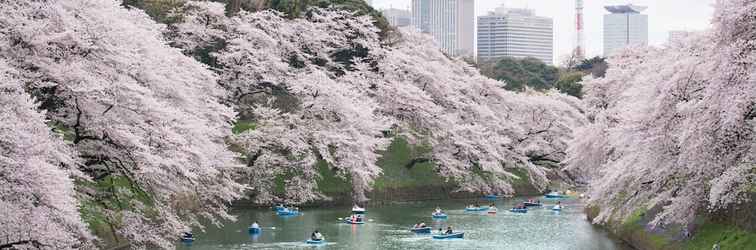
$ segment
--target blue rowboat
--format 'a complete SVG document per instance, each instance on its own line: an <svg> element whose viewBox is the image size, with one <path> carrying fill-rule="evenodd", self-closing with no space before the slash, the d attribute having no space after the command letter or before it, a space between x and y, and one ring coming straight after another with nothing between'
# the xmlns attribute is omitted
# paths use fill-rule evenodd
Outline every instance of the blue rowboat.
<svg viewBox="0 0 756 250"><path fill-rule="evenodd" d="M484 207L470 208L471 207L465 208L465 211L475 212L476 211L485 211L489 209L489 207L485 206Z"/></svg>
<svg viewBox="0 0 756 250"><path fill-rule="evenodd" d="M552 192L544 195L546 196L544 197L548 198L557 199L561 198L565 198L568 196L562 195L561 194L554 192Z"/></svg>
<svg viewBox="0 0 756 250"><path fill-rule="evenodd" d="M277 215L282 216L294 216L299 215L299 212L297 211L287 210L283 210L285 211L281 211L277 212Z"/></svg>
<svg viewBox="0 0 756 250"><path fill-rule="evenodd" d="M262 230L261 228L254 228L250 227L248 230L250 234L259 234L263 231Z"/></svg>
<svg viewBox="0 0 756 250"><path fill-rule="evenodd" d="M279 212L287 210L286 207L282 206L277 206L273 207L273 210L277 212Z"/></svg>
<svg viewBox="0 0 756 250"><path fill-rule="evenodd" d="M448 215L444 213L433 213L432 216L433 219L447 219L448 217Z"/></svg>
<svg viewBox="0 0 756 250"><path fill-rule="evenodd" d="M182 236L181 241L186 243L190 243L194 241L194 238L192 237L183 237Z"/></svg>
<svg viewBox="0 0 756 250"><path fill-rule="evenodd" d="M509 210L511 211L509 212L520 213L527 213L528 209L524 208L513 208Z"/></svg>
<svg viewBox="0 0 756 250"><path fill-rule="evenodd" d="M431 227L424 227L422 228L411 228L410 231L417 234L430 234L431 232Z"/></svg>
<svg viewBox="0 0 756 250"><path fill-rule="evenodd" d="M484 196L485 199L491 200L495 200L499 197L497 195L493 195L492 194Z"/></svg>
<svg viewBox="0 0 756 250"><path fill-rule="evenodd" d="M315 240L309 239L311 240L307 240L306 243L309 244L321 244L325 243L325 240Z"/></svg>
<svg viewBox="0 0 756 250"><path fill-rule="evenodd" d="M463 232L459 232L459 233L448 234L444 234L434 235L431 237L434 239L453 239L458 238L456 239L461 239L464 237L464 233Z"/></svg>
<svg viewBox="0 0 756 250"><path fill-rule="evenodd" d="M527 207L533 207L540 206L544 205L542 203L530 202L524 202L523 204Z"/></svg>

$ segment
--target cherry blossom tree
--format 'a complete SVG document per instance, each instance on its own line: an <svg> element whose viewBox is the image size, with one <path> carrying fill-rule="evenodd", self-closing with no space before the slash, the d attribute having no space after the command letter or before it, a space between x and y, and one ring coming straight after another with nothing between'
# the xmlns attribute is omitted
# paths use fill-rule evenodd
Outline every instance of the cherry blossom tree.
<svg viewBox="0 0 756 250"><path fill-rule="evenodd" d="M756 18L752 15L756 9L756 2L743 0L717 0L713 30L670 44L663 48L630 48L609 59L610 67L606 78L586 80L588 114L592 123L578 131L575 141L569 150L568 171L583 174L591 183L591 202L602 209L595 222L623 219L639 209L662 208L651 225L678 224L689 224L700 214L719 212L747 201L749 192L756 183L756 165L754 161L754 122L756 106L756 69L753 62L756 58Z"/></svg>
<svg viewBox="0 0 756 250"><path fill-rule="evenodd" d="M84 178L76 168L77 160L74 153L64 144L62 139L52 134L46 125L45 115L37 111L37 105L22 87L21 82L3 60L0 60L0 117L3 121L0 125L0 225L0 249L67 249L92 247L91 243L92 237L79 216L72 177Z"/></svg>
<svg viewBox="0 0 756 250"><path fill-rule="evenodd" d="M525 177L539 189L545 189L549 182L547 175L555 172L559 162L563 159L572 128L585 123L581 105L576 99L556 93L543 94L534 92L519 94L503 90L504 83L485 78L463 61L446 57L434 46L431 38L403 30L403 41L388 45L380 39L370 18L332 9L310 9L299 19L286 19L274 11L242 12L231 18L224 18L221 4L189 1L181 13L185 21L169 27L166 36L187 54L197 57L197 51L216 50L208 55L221 76L219 83L229 91L228 101L236 107L243 120L255 121L260 131L251 130L237 136L233 142L246 148L248 173L256 178L245 178L254 190L257 201L266 202L280 198L295 202L324 198L314 189L317 176L310 157L323 159L344 178L352 180L355 200L364 200L373 180L382 174L376 163L378 156L376 151L385 148L393 136L404 136L414 143L426 143L434 149L424 158L434 162L441 176L456 180L462 191L513 193L510 182ZM285 197L267 196L277 176L297 176L306 177L288 182ZM272 119L268 112L279 112L282 119ZM527 176L514 176L514 170L527 172Z"/></svg>
<svg viewBox="0 0 756 250"><path fill-rule="evenodd" d="M225 93L217 84L215 75L201 64L167 45L162 36L163 26L157 24L141 11L124 9L114 0L63 0L59 1L2 1L0 6L0 58L6 59L10 67L15 68L25 89L39 100L49 122L66 133L72 149L81 159L80 171L91 179L78 186L80 201L86 214L104 218L117 237L127 239L134 248L172 248L181 232L192 226L201 228L200 217L219 224L219 219L233 219L226 211L229 202L239 197L244 187L232 180L231 169L239 166L236 160L237 155L227 150L224 139L231 131L230 125L236 113L219 102Z"/></svg>

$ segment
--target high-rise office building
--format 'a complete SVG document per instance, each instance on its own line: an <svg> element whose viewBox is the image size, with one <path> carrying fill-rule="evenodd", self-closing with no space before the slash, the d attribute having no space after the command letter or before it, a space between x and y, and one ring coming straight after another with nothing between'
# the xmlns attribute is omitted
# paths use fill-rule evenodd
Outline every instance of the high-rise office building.
<svg viewBox="0 0 756 250"><path fill-rule="evenodd" d="M411 25L411 12L407 10L397 9L391 8L389 9L382 10L383 15L387 19L391 26L400 27L405 27Z"/></svg>
<svg viewBox="0 0 756 250"><path fill-rule="evenodd" d="M611 13L604 15L604 55L609 56L617 50L630 45L648 45L648 16L640 13L648 7L643 6L639 6L631 5L606 6L605 9Z"/></svg>
<svg viewBox="0 0 756 250"><path fill-rule="evenodd" d="M412 26L416 28L419 32L426 33L430 33L430 4L432 0L412 0L411 10L412 14L411 18Z"/></svg>
<svg viewBox="0 0 756 250"><path fill-rule="evenodd" d="M484 16L478 16L478 40L477 56L479 60L485 60L503 57L512 57L519 58L532 57L540 60L547 64L553 64L553 22L552 18L536 16L534 11L530 9L523 9L505 8L502 6Z"/></svg>
<svg viewBox="0 0 756 250"><path fill-rule="evenodd" d="M412 0L412 23L415 28L422 32L431 34L441 47L444 52L451 56L474 56L474 31L475 13L474 0Z"/></svg>

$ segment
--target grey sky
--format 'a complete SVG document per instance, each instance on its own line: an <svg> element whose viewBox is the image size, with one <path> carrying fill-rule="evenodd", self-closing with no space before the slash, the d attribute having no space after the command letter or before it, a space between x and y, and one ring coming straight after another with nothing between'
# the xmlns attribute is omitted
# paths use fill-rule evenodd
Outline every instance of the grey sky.
<svg viewBox="0 0 756 250"><path fill-rule="evenodd" d="M675 30L703 30L710 27L710 20L713 14L713 4L715 0L585 0L585 15L587 52L589 56L602 54L603 46L602 38L603 20L603 15L607 13L602 6L631 3L650 7L643 13L649 15L649 37L651 45L660 45L666 42L668 37L668 31ZM555 27L555 48L556 58L569 53L574 45L574 0L476 0L476 15L483 15L505 2L510 7L527 7L536 10L537 15L550 17L554 19ZM391 7L403 9L408 9L412 0L373 0L373 5L378 9Z"/></svg>

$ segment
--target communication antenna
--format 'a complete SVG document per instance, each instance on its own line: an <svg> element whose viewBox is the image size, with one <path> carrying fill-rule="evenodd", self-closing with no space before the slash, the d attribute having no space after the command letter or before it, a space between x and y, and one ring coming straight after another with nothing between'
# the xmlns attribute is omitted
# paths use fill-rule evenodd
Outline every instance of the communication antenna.
<svg viewBox="0 0 756 250"><path fill-rule="evenodd" d="M575 18L576 22L576 45L574 53L579 61L580 60L585 59L585 48L584 29L583 8L584 10L583 0L576 0L575 4L576 10L576 14Z"/></svg>

